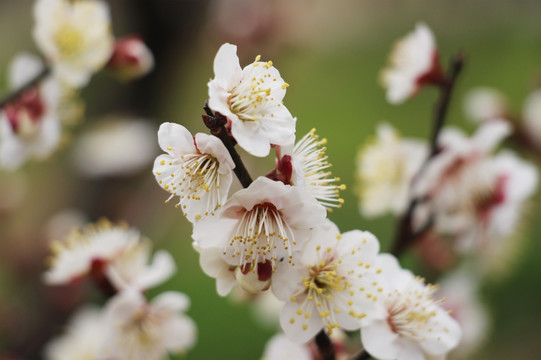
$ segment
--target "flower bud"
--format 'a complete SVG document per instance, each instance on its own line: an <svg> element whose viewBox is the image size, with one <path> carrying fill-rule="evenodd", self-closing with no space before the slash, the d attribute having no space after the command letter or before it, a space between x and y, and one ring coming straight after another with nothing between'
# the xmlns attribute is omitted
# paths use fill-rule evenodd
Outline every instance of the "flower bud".
<svg viewBox="0 0 541 360"><path fill-rule="evenodd" d="M253 269L251 265L239 266L235 272L235 277L238 283L242 288L244 290L250 293L255 294L268 289L270 287L270 283L272 272L272 266L270 260L265 262L261 262L257 264L256 269Z"/></svg>
<svg viewBox="0 0 541 360"><path fill-rule="evenodd" d="M107 69L112 72L115 76L122 81L130 81L143 76L152 70L154 63L154 59L151 52L140 37L136 36L127 36L116 40L112 56L111 57L107 64Z"/></svg>

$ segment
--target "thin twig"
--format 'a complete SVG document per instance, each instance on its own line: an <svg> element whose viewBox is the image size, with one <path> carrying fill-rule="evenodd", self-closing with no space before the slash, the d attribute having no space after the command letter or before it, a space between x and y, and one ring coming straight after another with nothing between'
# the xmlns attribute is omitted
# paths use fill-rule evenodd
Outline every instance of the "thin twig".
<svg viewBox="0 0 541 360"><path fill-rule="evenodd" d="M453 57L447 77L440 85L440 96L434 107L433 124L430 142L430 151L429 155L413 179L412 184L416 182L417 179L421 177L428 165L439 152L438 143L440 134L446 119L453 90L457 79L464 65L464 55L460 52ZM415 231L412 226L413 215L418 205L425 200L414 196L410 202L406 211L399 220L396 229L393 244L390 253L398 257L418 238L428 231L432 226L434 221L432 217L419 230Z"/></svg>
<svg viewBox="0 0 541 360"><path fill-rule="evenodd" d="M211 134L219 138L227 149L235 164L234 172L237 177L244 188L247 188L253 181L236 150L235 150L233 141L230 137L226 128L227 119L219 113L214 114L206 102L204 109L207 115L202 115L204 123L210 130Z"/></svg>
<svg viewBox="0 0 541 360"><path fill-rule="evenodd" d="M18 98L20 96L25 92L36 85L50 75L51 69L47 66L42 69L43 70L34 77L35 78L30 79L27 83L15 91L7 95L2 99L0 101L0 108L3 108L7 104Z"/></svg>
<svg viewBox="0 0 541 360"><path fill-rule="evenodd" d="M315 342L318 348L319 353L323 360L335 360L335 350L331 340L324 330L322 330L315 336Z"/></svg>

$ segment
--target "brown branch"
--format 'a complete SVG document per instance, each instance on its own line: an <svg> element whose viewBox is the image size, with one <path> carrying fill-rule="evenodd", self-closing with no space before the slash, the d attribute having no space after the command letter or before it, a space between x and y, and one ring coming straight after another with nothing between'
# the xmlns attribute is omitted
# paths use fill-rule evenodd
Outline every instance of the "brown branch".
<svg viewBox="0 0 541 360"><path fill-rule="evenodd" d="M253 181L237 152L234 147L235 145L228 132L225 126L227 123L227 118L218 113L214 114L208 106L207 102L204 107L206 115L201 115L205 124L210 130L211 134L219 138L227 149L231 156L235 164L235 168L233 170L235 174L244 188L247 188Z"/></svg>
<svg viewBox="0 0 541 360"><path fill-rule="evenodd" d="M364 350L362 350L351 359L353 360L368 360L372 358L372 357L369 353Z"/></svg>

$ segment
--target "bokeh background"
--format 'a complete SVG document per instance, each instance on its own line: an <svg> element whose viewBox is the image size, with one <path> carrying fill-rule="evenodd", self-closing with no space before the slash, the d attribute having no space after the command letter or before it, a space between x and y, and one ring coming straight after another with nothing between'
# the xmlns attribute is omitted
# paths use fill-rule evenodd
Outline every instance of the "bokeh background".
<svg viewBox="0 0 541 360"><path fill-rule="evenodd" d="M193 302L188 313L198 324L198 345L185 356L190 359L258 359L267 340L276 330L258 325L249 306L217 295L214 280L203 274L191 244L191 225L172 204L163 204L168 195L157 185L151 172L152 160L146 162L140 170L119 176L88 177L80 168L94 166L74 156L74 148L81 137L108 116L145 120L155 132L161 122L178 122L195 132L206 131L200 117L207 94L207 82L212 76L212 61L222 42L237 43L242 64L249 64L257 54L273 62L290 85L284 103L298 119L297 132L300 136L314 127L328 140L328 153L335 174L349 187L343 194L345 205L328 216L344 231L358 228L375 233L386 249L396 221L391 217L366 221L359 215L355 190L355 158L358 148L374 134L377 122L388 121L406 136L427 138L435 91L426 91L402 106L388 105L377 79L393 43L422 20L434 31L444 64L459 49L466 54L466 65L453 97L448 122L472 131L473 127L464 117L461 105L463 96L472 86L493 86L507 94L512 108L519 112L528 93L541 83L541 3L534 0L466 0L444 1L420 0L339 0L110 0L114 32L117 36L140 33L154 53L157 67L148 77L130 84L120 84L105 73L97 74L81 95L86 105L84 121L66 134L64 147L48 161L30 163L16 173L0 172L0 353L16 353L27 359L38 359L44 342L60 331L70 311L85 302L103 303L101 296L85 283L75 289L47 288L41 284L53 216L68 209L92 221L104 216L114 221L125 220L155 242L155 247L169 249L177 259L178 273L164 285L150 292L151 296L169 288L187 293ZM528 223L523 227L524 241L520 255L503 275L482 283L482 297L494 319L487 343L471 359L541 359L541 290L541 220L537 195L531 207ZM14 55L22 51L38 53L31 37L33 0L1 0L0 5L0 83L5 94L6 69ZM258 160L242 154L253 176L266 174L273 160ZM403 262L420 274L426 271L411 251ZM120 150L111 145L111 157ZM142 156L135 147L133 158ZM155 136L145 141L156 143Z"/></svg>

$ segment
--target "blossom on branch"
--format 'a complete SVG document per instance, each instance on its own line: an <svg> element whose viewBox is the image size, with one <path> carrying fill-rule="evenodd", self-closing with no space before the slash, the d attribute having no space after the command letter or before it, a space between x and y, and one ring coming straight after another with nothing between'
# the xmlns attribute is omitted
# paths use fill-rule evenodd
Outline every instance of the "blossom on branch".
<svg viewBox="0 0 541 360"><path fill-rule="evenodd" d="M31 158L45 159L57 148L60 138L61 126L58 114L58 108L61 96L61 86L53 79L48 79L28 89L15 99L5 105L0 113L0 168L14 170L22 166L24 162ZM10 66L8 80L11 90L17 90L39 74L43 69L43 65L37 57L27 54L21 54L14 59Z"/></svg>
<svg viewBox="0 0 541 360"><path fill-rule="evenodd" d="M378 256L377 266L381 267L383 276L378 280L382 290L375 304L377 308L373 317L361 324L361 339L365 349L374 357L381 360L429 360L437 357L442 358L457 345L461 337L461 329L457 323L440 304L441 302L432 297L438 286L424 284L424 280L414 276L410 271L401 269L397 261L392 255L384 254Z"/></svg>
<svg viewBox="0 0 541 360"><path fill-rule="evenodd" d="M388 67L381 72L381 83L387 91L387 101L393 104L398 104L403 102L410 97L416 94L424 85L431 84L439 84L444 80L434 37L430 29L423 23L418 23L413 31L395 44L391 55Z"/></svg>
<svg viewBox="0 0 541 360"><path fill-rule="evenodd" d="M158 139L160 146L167 154L163 154L157 157L154 163L153 172L159 185L171 194L166 202L176 196L180 198L176 206L180 208L188 219L193 222L209 215L215 215L227 198L228 192L231 185L233 176L232 171L235 165L225 146L216 136L199 133L194 136L182 125L171 123L163 123L158 132Z"/></svg>
<svg viewBox="0 0 541 360"><path fill-rule="evenodd" d="M260 56L251 64L242 69L236 52L237 46L226 43L220 47L214 61L214 70L215 78L208 83L209 91L209 107L229 119L231 123L231 134L240 146L254 156L263 157L269 154L271 144L282 145L288 143L295 133L295 125L296 121L282 102L288 86L283 80L271 61L265 62L260 61Z"/></svg>
<svg viewBox="0 0 541 360"><path fill-rule="evenodd" d="M314 359L308 345L296 343L292 341L285 335L280 333L275 335L270 339L268 341L265 347L263 356L261 360L312 360Z"/></svg>
<svg viewBox="0 0 541 360"><path fill-rule="evenodd" d="M250 186L235 193L227 202L217 217L205 219L195 224L192 236L197 245L201 248L220 248L223 259L230 265L239 267L245 274L250 271L259 276L256 280L264 281L269 279L277 266L294 266L293 253L306 240L309 229L319 225L324 221L326 214L325 208L320 205L312 196L303 189L287 185L260 176Z"/></svg>
<svg viewBox="0 0 541 360"><path fill-rule="evenodd" d="M361 323L372 316L372 309L380 294L378 290L378 279L381 275L381 269L375 268L375 262L379 249L379 242L372 233L355 230L341 234L336 226L328 220L325 224L312 230L309 238L297 253L295 268L278 267L272 279L272 291L279 299L287 301L280 314L280 322L283 330L290 339L299 342L306 342L324 328L330 335L336 329L355 330L359 328Z"/></svg>
<svg viewBox="0 0 541 360"><path fill-rule="evenodd" d="M109 9L107 4L100 0L81 0L77 1L59 0L37 0L34 10L35 25L33 33L37 45L51 64L55 76L70 87L79 88L87 84L92 74L102 68L109 59L113 49L114 39L111 33L111 27Z"/></svg>
<svg viewBox="0 0 541 360"><path fill-rule="evenodd" d="M410 185L428 155L427 144L422 141L402 138L398 132L388 124L384 123L378 126L376 138L366 143L359 151L357 155L357 170L359 201L359 210L364 217L371 217L380 216L388 212L398 215L404 212L410 199Z"/></svg>
<svg viewBox="0 0 541 360"><path fill-rule="evenodd" d="M132 81L145 75L153 69L154 65L154 58L152 53L140 37L132 35L116 39L113 51L111 57L106 65L107 69L114 74L114 76L123 81Z"/></svg>

